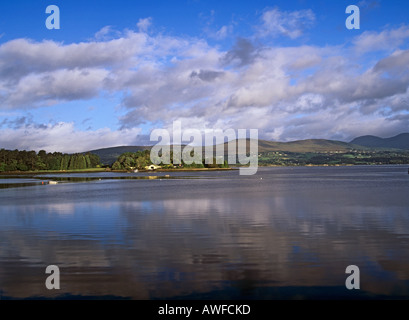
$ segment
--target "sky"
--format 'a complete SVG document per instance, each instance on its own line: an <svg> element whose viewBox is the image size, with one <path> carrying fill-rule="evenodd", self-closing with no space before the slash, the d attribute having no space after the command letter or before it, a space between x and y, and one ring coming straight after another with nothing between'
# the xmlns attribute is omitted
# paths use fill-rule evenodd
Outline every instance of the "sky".
<svg viewBox="0 0 409 320"><path fill-rule="evenodd" d="M0 2L0 148L72 153L116 146L156 144L149 139L152 129L171 129L174 121L180 121L183 129L235 129L259 129L259 139L282 141L319 138L347 141L362 135L389 137L409 131L409 2L390 0L314 0L245 0L239 1L217 0L109 0L105 1L87 0L17 0ZM60 29L46 28L46 20L53 14L45 12L49 5L59 6ZM359 7L359 29L348 29L345 22L351 14L345 11L350 4Z"/></svg>

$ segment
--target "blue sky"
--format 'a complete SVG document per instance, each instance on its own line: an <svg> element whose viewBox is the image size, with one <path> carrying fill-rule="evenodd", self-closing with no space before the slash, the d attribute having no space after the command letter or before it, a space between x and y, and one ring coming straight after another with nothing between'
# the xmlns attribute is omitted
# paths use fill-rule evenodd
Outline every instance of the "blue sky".
<svg viewBox="0 0 409 320"><path fill-rule="evenodd" d="M110 146L147 144L151 129L172 127L173 120L181 120L183 128L210 129L259 129L259 138L280 141L320 138L348 141L359 135L371 134L386 137L409 131L409 3L405 1L366 0L360 1L310 1L306 0L266 1L259 0L231 1L182 0L178 1L141 0L129 1L27 1L1 1L0 8L0 148L76 152ZM61 29L49 30L45 27L46 7L51 4L59 6ZM347 30L345 8L352 3L360 8L360 30Z"/></svg>

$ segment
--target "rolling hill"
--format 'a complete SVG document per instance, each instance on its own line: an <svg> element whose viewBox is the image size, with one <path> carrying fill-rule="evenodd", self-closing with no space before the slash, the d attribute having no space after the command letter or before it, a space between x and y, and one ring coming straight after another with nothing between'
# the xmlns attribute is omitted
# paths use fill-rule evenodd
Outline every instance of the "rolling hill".
<svg viewBox="0 0 409 320"><path fill-rule="evenodd" d="M308 152L320 152L343 151L348 151L352 149L356 149L356 146L350 144L345 142L331 140L317 139L309 139L307 140L302 140L287 142L275 142L263 140L259 140L259 152L269 152L273 151L290 152L297 152L301 153Z"/></svg>
<svg viewBox="0 0 409 320"><path fill-rule="evenodd" d="M103 165L112 165L117 159L121 154L128 152L134 152L146 150L150 150L152 148L149 146L121 146L117 147L113 147L93 150L92 150L88 152L95 154L99 156Z"/></svg>
<svg viewBox="0 0 409 320"><path fill-rule="evenodd" d="M264 140L259 140L258 151L259 153L268 152L296 152L300 153L313 152L333 152L335 151L346 152L352 149L360 149L365 150L369 148L362 146L359 147L353 144L340 141L317 139L309 139L307 140L303 140L287 142L276 142ZM97 154L100 158L103 165L112 165L120 155L126 152L135 152L143 150L150 150L152 146L122 146L120 147L116 147L100 149L89 151L91 153ZM227 143L225 143L225 150L227 154Z"/></svg>
<svg viewBox="0 0 409 320"><path fill-rule="evenodd" d="M269 152L275 152L314 153L336 152L334 151L347 152L351 150L362 150L366 151L371 150L405 150L409 150L409 133L403 133L394 137L388 138L382 138L374 136L362 136L354 139L349 143L335 140L315 139L300 140L288 142L278 142L263 140L258 140L258 153ZM88 151L91 153L97 154L100 158L103 165L112 165L120 155L126 152L135 152L145 150L150 150L152 146L121 146ZM225 151L227 154L227 143L225 143Z"/></svg>
<svg viewBox="0 0 409 320"><path fill-rule="evenodd" d="M403 133L396 136L388 138L382 138L375 136L370 135L358 137L350 142L352 144L373 148L399 149L409 150L409 133Z"/></svg>

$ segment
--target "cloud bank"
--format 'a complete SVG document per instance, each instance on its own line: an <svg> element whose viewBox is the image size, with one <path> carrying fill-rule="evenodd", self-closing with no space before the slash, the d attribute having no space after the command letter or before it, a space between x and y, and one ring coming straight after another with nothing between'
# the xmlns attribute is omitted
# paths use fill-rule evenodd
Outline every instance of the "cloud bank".
<svg viewBox="0 0 409 320"><path fill-rule="evenodd" d="M171 127L173 120L180 120L184 126L201 129L212 128L258 128L260 138L287 141L296 139L321 138L348 140L363 134L392 135L406 131L409 126L409 51L405 46L409 33L409 26L362 33L349 42L335 46L302 45L284 46L265 45L256 40L266 36L283 37L295 40L302 36L317 19L311 10L287 12L274 9L263 13L253 37L238 38L229 50L223 50L203 39L147 33L153 21L149 18L139 20L136 31L117 32L108 26L102 29L88 42L67 44L50 41L36 41L28 39L17 39L0 44L0 104L2 112L24 114L29 111L66 102L75 102L107 96L120 96L118 103L124 114L118 116L118 129L101 128L94 131L78 131L73 123L67 122L19 127L8 117L2 116L0 147L38 149L72 152L101 147L137 143L142 123L152 123L152 128ZM228 33L220 29L220 37L225 37Z"/></svg>

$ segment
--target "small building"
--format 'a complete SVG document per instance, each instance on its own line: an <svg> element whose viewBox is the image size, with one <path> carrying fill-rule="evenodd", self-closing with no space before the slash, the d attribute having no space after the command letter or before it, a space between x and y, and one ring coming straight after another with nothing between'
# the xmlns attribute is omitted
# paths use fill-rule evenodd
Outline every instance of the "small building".
<svg viewBox="0 0 409 320"><path fill-rule="evenodd" d="M146 168L144 169L149 170L151 171L159 169L161 169L161 167L159 166L157 166L153 164L149 166L144 167Z"/></svg>

